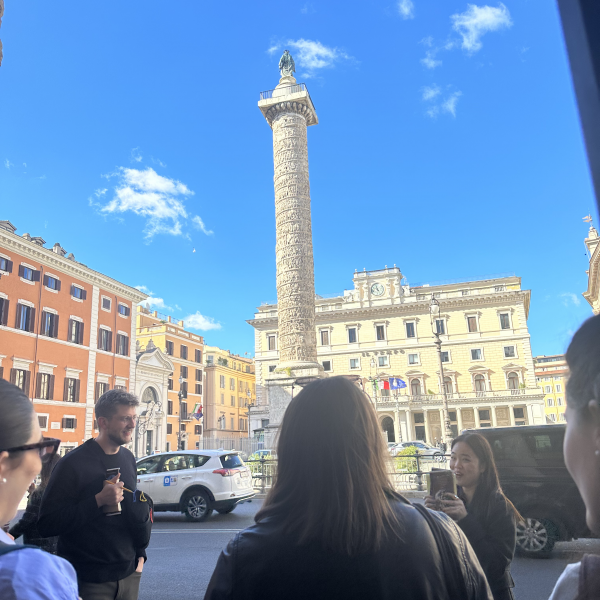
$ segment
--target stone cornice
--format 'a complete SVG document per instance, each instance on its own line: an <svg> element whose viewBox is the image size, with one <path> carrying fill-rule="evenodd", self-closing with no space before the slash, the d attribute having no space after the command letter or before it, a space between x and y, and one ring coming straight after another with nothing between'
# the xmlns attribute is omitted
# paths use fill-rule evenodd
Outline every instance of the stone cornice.
<svg viewBox="0 0 600 600"><path fill-rule="evenodd" d="M360 317L364 319L373 318L380 318L388 316L429 314L429 300L372 307L348 308L316 313L316 320L317 324L321 323L338 322ZM444 299L439 302L443 310L454 309L463 309L467 310L482 305L491 305L501 302L520 300L525 306L527 312L531 295L529 290L522 290L518 291L509 291L502 293L495 293L483 296L468 296ZM263 325L270 328L277 325L277 317L265 317L267 318L250 319L245 322L258 329L264 329Z"/></svg>
<svg viewBox="0 0 600 600"><path fill-rule="evenodd" d="M266 113L265 117L271 127L276 117L280 114L293 112L305 117L308 126L316 123L316 117L314 112L311 107L303 103L295 101L284 101L271 106Z"/></svg>
<svg viewBox="0 0 600 600"><path fill-rule="evenodd" d="M48 249L3 230L0 230L0 247L13 251L23 256L37 261L45 266L51 267L76 278L114 293L121 297L138 303L148 298L149 296L130 286L121 283L107 276L93 270L73 260L65 258Z"/></svg>

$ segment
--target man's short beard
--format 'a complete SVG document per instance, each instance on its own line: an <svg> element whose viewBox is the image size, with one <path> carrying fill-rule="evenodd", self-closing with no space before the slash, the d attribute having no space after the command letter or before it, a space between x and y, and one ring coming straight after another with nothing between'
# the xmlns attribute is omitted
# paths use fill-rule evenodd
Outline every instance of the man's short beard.
<svg viewBox="0 0 600 600"><path fill-rule="evenodd" d="M123 445L130 442L123 439L120 435L118 437L116 434L108 433L108 438L113 442L118 445Z"/></svg>

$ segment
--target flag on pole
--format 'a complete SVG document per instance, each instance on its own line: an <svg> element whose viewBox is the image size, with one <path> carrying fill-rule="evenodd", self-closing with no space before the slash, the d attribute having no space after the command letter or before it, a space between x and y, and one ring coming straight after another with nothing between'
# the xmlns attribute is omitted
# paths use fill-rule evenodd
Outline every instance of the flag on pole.
<svg viewBox="0 0 600 600"><path fill-rule="evenodd" d="M200 419L203 415L202 411L203 407L201 403L196 403L194 410L191 416L197 420L201 420Z"/></svg>
<svg viewBox="0 0 600 600"><path fill-rule="evenodd" d="M586 215L588 216L583 217L583 221L587 223L589 223L593 221L593 220L590 214Z"/></svg>
<svg viewBox="0 0 600 600"><path fill-rule="evenodd" d="M390 389L390 384L389 380L382 380L380 381L379 382L379 389L388 390Z"/></svg>
<svg viewBox="0 0 600 600"><path fill-rule="evenodd" d="M405 382L400 378L390 378L389 381L389 389L399 389L406 388L407 386Z"/></svg>

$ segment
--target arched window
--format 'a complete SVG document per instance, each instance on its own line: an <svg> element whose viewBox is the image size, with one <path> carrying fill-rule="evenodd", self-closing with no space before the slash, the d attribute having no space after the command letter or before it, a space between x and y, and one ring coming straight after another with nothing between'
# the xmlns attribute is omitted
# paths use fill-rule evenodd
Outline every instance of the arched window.
<svg viewBox="0 0 600 600"><path fill-rule="evenodd" d="M486 391L486 387L485 378L483 375L479 374L475 375L474 379L475 391L478 392L484 392Z"/></svg>
<svg viewBox="0 0 600 600"><path fill-rule="evenodd" d="M387 416L382 419L381 424L382 430L387 432L387 442L395 442L395 438L394 425L392 418Z"/></svg>
<svg viewBox="0 0 600 600"><path fill-rule="evenodd" d="M157 402L157 396L156 391L151 387L147 387L142 396L142 403L147 404L153 403Z"/></svg>
<svg viewBox="0 0 600 600"><path fill-rule="evenodd" d="M519 387L519 377L517 373L515 372L510 372L507 377L508 385L508 389L518 389Z"/></svg>
<svg viewBox="0 0 600 600"><path fill-rule="evenodd" d="M444 386L446 394L452 394L453 392L453 385L452 380L450 377L446 376L444 378Z"/></svg>
<svg viewBox="0 0 600 600"><path fill-rule="evenodd" d="M413 396L417 396L421 395L421 385L419 379L412 379L411 382L411 393Z"/></svg>

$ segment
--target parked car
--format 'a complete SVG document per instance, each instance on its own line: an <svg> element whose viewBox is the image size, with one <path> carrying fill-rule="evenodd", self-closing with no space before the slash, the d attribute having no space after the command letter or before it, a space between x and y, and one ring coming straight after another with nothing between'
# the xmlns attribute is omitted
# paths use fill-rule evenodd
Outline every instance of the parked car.
<svg viewBox="0 0 600 600"><path fill-rule="evenodd" d="M137 461L137 487L152 497L155 511L181 511L190 521L205 521L215 509L219 514L227 514L234 510L237 504L255 496L250 469L244 463L237 452L218 450L188 450L163 453L145 457Z"/></svg>
<svg viewBox="0 0 600 600"><path fill-rule="evenodd" d="M410 441L406 442L401 442L395 445L391 452L392 456L396 456L398 453L407 448L413 449L415 454L421 455L426 459L433 459L437 461L443 461L444 457L440 449L422 441Z"/></svg>
<svg viewBox="0 0 600 600"><path fill-rule="evenodd" d="M262 449L254 452L249 456L248 461L255 461L263 459L268 460L277 460L277 454L275 450L269 449Z"/></svg>
<svg viewBox="0 0 600 600"><path fill-rule="evenodd" d="M524 518L524 522L517 526L517 548L519 553L534 557L548 557L557 542L592 536L586 524L586 509L580 494L565 465L563 451L565 425L550 425L489 428L474 430L486 437L492 448L502 487L506 495Z"/></svg>

